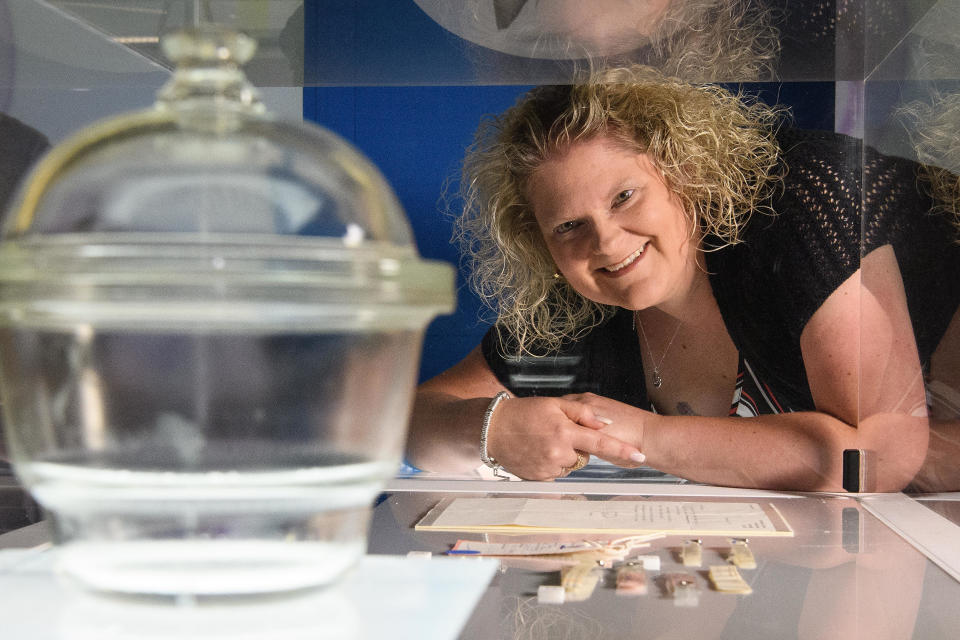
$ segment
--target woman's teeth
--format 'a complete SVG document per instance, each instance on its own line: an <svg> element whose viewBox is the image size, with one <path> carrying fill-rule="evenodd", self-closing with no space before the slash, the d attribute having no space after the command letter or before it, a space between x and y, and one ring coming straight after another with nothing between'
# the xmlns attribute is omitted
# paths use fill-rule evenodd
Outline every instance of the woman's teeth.
<svg viewBox="0 0 960 640"><path fill-rule="evenodd" d="M636 260L643 252L645 248L640 248L625 259L617 264L606 267L604 268L610 272L616 272L628 266Z"/></svg>

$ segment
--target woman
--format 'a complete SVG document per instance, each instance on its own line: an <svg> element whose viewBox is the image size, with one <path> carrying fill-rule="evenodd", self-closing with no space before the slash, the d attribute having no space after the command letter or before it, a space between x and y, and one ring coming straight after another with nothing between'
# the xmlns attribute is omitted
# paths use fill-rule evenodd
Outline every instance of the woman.
<svg viewBox="0 0 960 640"><path fill-rule="evenodd" d="M903 488L923 461L928 432L919 359L893 248L879 238L860 261L859 159L852 141L832 135L776 131L781 120L778 110L742 100L717 87L685 85L638 67L608 71L574 87L540 87L480 131L464 167L465 208L460 220L461 241L472 262L474 287L497 310L497 325L461 363L419 387L407 455L420 469L453 471L477 468L480 462L530 480L561 477L593 455L623 466L646 464L672 474L713 484L803 490L841 490L843 450L869 450L880 491ZM563 383L565 396L544 397ZM546 364L568 369L544 375Z"/></svg>

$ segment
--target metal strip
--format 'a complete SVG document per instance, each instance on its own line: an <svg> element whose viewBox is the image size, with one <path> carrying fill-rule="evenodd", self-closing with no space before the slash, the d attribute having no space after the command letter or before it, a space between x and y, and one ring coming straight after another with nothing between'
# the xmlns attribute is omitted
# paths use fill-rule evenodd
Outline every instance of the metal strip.
<svg viewBox="0 0 960 640"><path fill-rule="evenodd" d="M705 485L607 482L579 482L491 481L468 478L456 479L446 476L442 478L395 478L386 484L384 492L441 492L486 493L563 494L668 496L739 498L796 498L811 494L800 494Z"/></svg>
<svg viewBox="0 0 960 640"><path fill-rule="evenodd" d="M960 527L917 501L903 494L879 494L863 497L860 502L865 509L922 553L932 562L936 564L960 583L960 547L957 543L960 538Z"/></svg>

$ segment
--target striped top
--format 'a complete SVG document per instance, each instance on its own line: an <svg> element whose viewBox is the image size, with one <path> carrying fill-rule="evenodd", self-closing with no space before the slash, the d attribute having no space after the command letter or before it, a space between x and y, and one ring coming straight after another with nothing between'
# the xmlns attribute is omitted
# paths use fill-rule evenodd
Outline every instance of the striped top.
<svg viewBox="0 0 960 640"><path fill-rule="evenodd" d="M739 361L738 372L734 394L729 413L730 416L747 417L792 412L790 406L784 407L771 387L758 378L753 369L741 354Z"/></svg>

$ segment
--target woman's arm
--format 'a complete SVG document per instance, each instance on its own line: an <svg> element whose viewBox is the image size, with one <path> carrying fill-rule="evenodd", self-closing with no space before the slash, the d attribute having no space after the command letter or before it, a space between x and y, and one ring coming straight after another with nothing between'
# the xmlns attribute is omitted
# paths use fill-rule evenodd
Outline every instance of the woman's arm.
<svg viewBox="0 0 960 640"><path fill-rule="evenodd" d="M501 402L492 416L488 433L488 453L513 474L526 479L543 480L557 478L576 463L579 451L598 456L624 466L635 466L639 463L630 457L642 458L638 449L600 431L607 423L583 403L561 398L511 398ZM493 397L504 388L490 369L478 347L454 367L421 385L416 394L407 447L408 461L418 468L435 471L468 472L480 467L480 433L483 416Z"/></svg>
<svg viewBox="0 0 960 640"><path fill-rule="evenodd" d="M810 387L818 411L744 418L714 418L687 416L658 416L596 396L582 397L584 403L615 421L603 430L636 445L647 455L649 465L685 478L716 484L790 490L842 490L842 450L863 448L869 452L878 491L899 490L909 483L924 461L929 433L922 377L898 267L891 247L883 247L863 258L862 269L845 281L814 314L801 335L801 347Z"/></svg>

